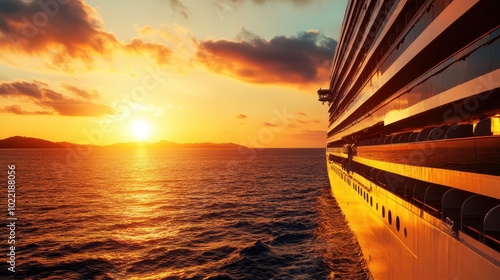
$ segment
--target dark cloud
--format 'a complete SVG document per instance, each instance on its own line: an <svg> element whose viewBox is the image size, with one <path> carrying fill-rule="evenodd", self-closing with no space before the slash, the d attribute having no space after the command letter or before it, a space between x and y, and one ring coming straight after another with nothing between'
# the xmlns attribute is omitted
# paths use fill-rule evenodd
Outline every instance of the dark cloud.
<svg viewBox="0 0 500 280"><path fill-rule="evenodd" d="M41 90L37 84L23 81L18 81L14 82L0 82L0 96L14 95L15 96L26 96L38 99L42 98L42 94Z"/></svg>
<svg viewBox="0 0 500 280"><path fill-rule="evenodd" d="M333 57L336 41L321 34L317 31L307 31L291 37L277 36L270 40L263 39L243 29L235 41L223 40L212 40L202 41L199 45L197 55L198 60L212 71L234 77L252 83L268 83L291 84L302 86L306 84L323 82L328 76L329 66Z"/></svg>
<svg viewBox="0 0 500 280"><path fill-rule="evenodd" d="M245 119L249 118L245 115L243 114L240 114L236 115L236 118L239 119Z"/></svg>
<svg viewBox="0 0 500 280"><path fill-rule="evenodd" d="M95 56L100 56L106 58L112 58L113 52L117 50L132 51L136 53L145 52L152 52L152 56L158 59L158 63L164 63L168 60L166 55L172 52L163 45L143 42L139 40L128 44L119 42L114 35L103 30L101 21L96 11L90 7L82 0L76 0L66 1L61 4L57 1L35 1L1 0L0 5L0 51L5 50L18 53L45 55L49 58L52 65L56 67L68 69L70 64L76 59L92 66Z"/></svg>
<svg viewBox="0 0 500 280"><path fill-rule="evenodd" d="M61 86L72 92L79 97L83 98L84 99L89 100L100 97L99 96L99 94L95 91L91 91L85 90L78 88L77 87L66 83L62 83Z"/></svg>
<svg viewBox="0 0 500 280"><path fill-rule="evenodd" d="M40 84L35 82L16 81L14 82L0 82L0 97L9 98L19 98L26 102L34 104L49 111L41 111L27 112L17 105L7 106L0 110L0 112L5 113L24 115L33 114L47 115L48 114L57 114L67 116L99 116L107 114L111 114L115 111L111 107L86 100L82 100L68 97L51 89L44 87ZM65 86L69 89L77 89L75 86Z"/></svg>
<svg viewBox="0 0 500 280"><path fill-rule="evenodd" d="M170 0L170 6L174 12L182 16L183 18L188 19L190 14L189 10L178 0Z"/></svg>

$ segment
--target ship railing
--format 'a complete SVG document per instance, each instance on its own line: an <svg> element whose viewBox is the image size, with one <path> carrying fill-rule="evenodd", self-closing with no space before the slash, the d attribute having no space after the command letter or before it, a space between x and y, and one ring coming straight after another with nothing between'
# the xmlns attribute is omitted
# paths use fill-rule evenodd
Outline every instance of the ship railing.
<svg viewBox="0 0 500 280"><path fill-rule="evenodd" d="M439 209L436 208L424 202L417 198L413 197L412 200L414 203L412 204L414 204L421 208L425 211L429 213L434 216L439 217L440 213Z"/></svg>
<svg viewBox="0 0 500 280"><path fill-rule="evenodd" d="M484 234L484 243L491 247L496 247L498 251L499 249L500 251L500 240L488 234Z"/></svg>
<svg viewBox="0 0 500 280"><path fill-rule="evenodd" d="M466 226L462 229L465 234L469 235L482 243L483 243L492 248L496 248L496 250L500 250L500 240L499 240L495 237L489 234L481 232L481 231L471 226Z"/></svg>
<svg viewBox="0 0 500 280"><path fill-rule="evenodd" d="M472 227L473 226L465 226L464 229L467 229L464 232L469 235L473 237L478 240L478 241L483 242L483 233L477 229Z"/></svg>

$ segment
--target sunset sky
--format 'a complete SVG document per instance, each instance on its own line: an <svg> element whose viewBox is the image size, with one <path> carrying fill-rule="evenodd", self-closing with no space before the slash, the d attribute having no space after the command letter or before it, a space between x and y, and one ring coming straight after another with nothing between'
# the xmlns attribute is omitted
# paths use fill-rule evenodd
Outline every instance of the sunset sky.
<svg viewBox="0 0 500 280"><path fill-rule="evenodd" d="M320 87L328 87L329 69L347 0L134 0L110 1L88 0L43 0L39 1L1 0L0 8L0 139L17 135L41 138L48 140L100 145L141 140L152 142L163 140L181 143L204 142L231 142L252 147L324 147L327 122L327 107L317 101L316 91Z"/></svg>

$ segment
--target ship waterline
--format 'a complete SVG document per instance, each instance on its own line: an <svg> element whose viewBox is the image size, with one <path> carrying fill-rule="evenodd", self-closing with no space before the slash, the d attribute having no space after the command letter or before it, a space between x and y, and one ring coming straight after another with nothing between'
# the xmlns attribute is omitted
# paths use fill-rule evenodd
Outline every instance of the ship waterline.
<svg viewBox="0 0 500 280"><path fill-rule="evenodd" d="M329 104L329 121L326 158L332 191L356 236L374 279L495 279L500 272L500 86L500 19L495 14L499 7L496 1L434 0L436 1L348 1L340 38L333 60L329 87L318 91L319 101Z"/></svg>

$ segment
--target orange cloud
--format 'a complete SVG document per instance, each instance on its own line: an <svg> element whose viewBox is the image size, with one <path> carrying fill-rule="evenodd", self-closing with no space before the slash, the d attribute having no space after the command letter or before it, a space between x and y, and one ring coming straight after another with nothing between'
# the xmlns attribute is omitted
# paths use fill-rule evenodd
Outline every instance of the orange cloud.
<svg viewBox="0 0 500 280"><path fill-rule="evenodd" d="M42 86L42 84L32 82L18 81L12 82L0 82L0 97L21 99L25 102L34 104L49 111L37 111L29 112L24 110L18 105L7 106L1 109L0 112L4 113L24 115L34 114L38 115L57 114L67 116L98 116L115 113L111 107L86 100L81 100L68 97L60 93ZM73 86L64 86L73 91L87 92Z"/></svg>
<svg viewBox="0 0 500 280"><path fill-rule="evenodd" d="M168 64L172 51L164 46L158 44L145 42L139 39L135 39L123 47L128 51L133 52L139 55L145 54L149 54L151 56L156 59L159 64Z"/></svg>
<svg viewBox="0 0 500 280"><path fill-rule="evenodd" d="M130 53L140 54L148 53L161 64L167 63L171 52L168 48L160 44L152 43L147 43L137 39L129 43L122 43L111 33L104 31L102 23L97 12L82 0L62 1L32 1L4 0L0 3L0 50L33 55L44 55L50 58L50 66L66 69L71 68L71 63L76 59L82 62L88 66L92 65L96 56L111 60L115 51L120 50Z"/></svg>
<svg viewBox="0 0 500 280"><path fill-rule="evenodd" d="M99 97L99 93L98 95L97 91L89 91L78 88L72 85L66 83L62 83L61 86L72 92L77 95L77 96L87 100L93 99ZM48 86L47 83L46 86Z"/></svg>
<svg viewBox="0 0 500 280"><path fill-rule="evenodd" d="M21 115L51 115L52 113L48 111L27 111L23 109L18 105L12 105L10 106L6 106L2 108L0 108L0 113L12 114Z"/></svg>
<svg viewBox="0 0 500 280"><path fill-rule="evenodd" d="M279 125L272 123L268 122L264 122L263 125L269 127L278 127Z"/></svg>
<svg viewBox="0 0 500 280"><path fill-rule="evenodd" d="M312 119L314 120L295 120L298 122L304 124L315 123L319 123L321 122L317 119Z"/></svg>
<svg viewBox="0 0 500 280"><path fill-rule="evenodd" d="M277 36L270 40L265 40L243 29L237 41L221 40L209 40L200 42L197 54L198 61L214 72L231 76L250 83L281 84L290 84L302 87L308 84L317 84L323 82L328 76L329 67L337 41L321 34L317 31L310 31L301 33L296 37Z"/></svg>

